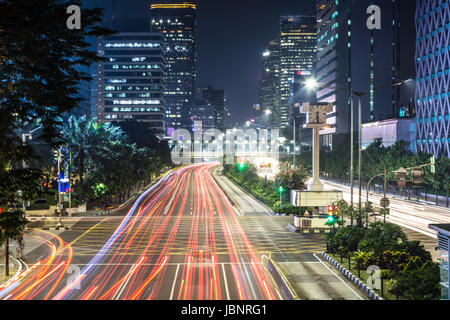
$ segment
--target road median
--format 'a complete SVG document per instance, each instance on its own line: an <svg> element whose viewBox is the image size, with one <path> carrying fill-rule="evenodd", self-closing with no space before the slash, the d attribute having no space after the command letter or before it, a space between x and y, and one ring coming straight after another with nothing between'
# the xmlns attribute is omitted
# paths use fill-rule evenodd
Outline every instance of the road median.
<svg viewBox="0 0 450 320"><path fill-rule="evenodd" d="M277 284L281 291L281 293L284 299L289 300L300 300L297 294L283 273L280 268L274 260L270 257L268 257L267 267L275 282Z"/></svg>

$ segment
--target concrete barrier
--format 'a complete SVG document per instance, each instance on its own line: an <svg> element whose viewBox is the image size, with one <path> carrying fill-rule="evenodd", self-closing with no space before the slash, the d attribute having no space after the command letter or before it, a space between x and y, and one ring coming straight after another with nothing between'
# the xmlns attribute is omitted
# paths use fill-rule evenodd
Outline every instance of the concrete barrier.
<svg viewBox="0 0 450 320"><path fill-rule="evenodd" d="M290 285L288 281L279 269L275 262L270 258L269 257L267 266L269 271L272 275L274 279L281 291L282 296L287 300L299 300L299 299L293 288Z"/></svg>

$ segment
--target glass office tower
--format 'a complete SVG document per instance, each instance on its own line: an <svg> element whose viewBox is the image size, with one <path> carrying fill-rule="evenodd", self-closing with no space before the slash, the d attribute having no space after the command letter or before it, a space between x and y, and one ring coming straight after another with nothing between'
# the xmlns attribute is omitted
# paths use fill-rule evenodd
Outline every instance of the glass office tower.
<svg viewBox="0 0 450 320"><path fill-rule="evenodd" d="M286 128L289 124L289 109L293 101L292 96L293 91L292 88L294 77L298 71L308 71L314 73L313 71L316 58L317 45L316 16L312 15L298 15L294 16L282 16L280 20L280 94L279 117L279 128Z"/></svg>
<svg viewBox="0 0 450 320"><path fill-rule="evenodd" d="M98 44L98 54L108 60L98 64L97 77L97 111L98 119L103 122L116 122L134 120L145 122L160 135L164 135L164 63L162 37L160 33L140 32L134 33L122 33L99 39Z"/></svg>
<svg viewBox="0 0 450 320"><path fill-rule="evenodd" d="M160 1L152 1L150 8L152 31L159 32L163 34L166 65L166 78L165 76L166 90L165 94L166 100L166 111L165 115L166 125L169 133L176 128L182 128L189 129L190 125L190 114L195 104L196 68L196 62L197 58L196 49L196 18L197 6L195 1L162 0Z"/></svg>
<svg viewBox="0 0 450 320"><path fill-rule="evenodd" d="M417 133L416 142L417 150L439 156L450 157L449 115L450 111L450 91L448 85L450 78L450 48L447 40L450 35L449 22L450 9L448 1L438 0L422 0L417 2L416 15L416 68L417 72L416 85L416 115Z"/></svg>

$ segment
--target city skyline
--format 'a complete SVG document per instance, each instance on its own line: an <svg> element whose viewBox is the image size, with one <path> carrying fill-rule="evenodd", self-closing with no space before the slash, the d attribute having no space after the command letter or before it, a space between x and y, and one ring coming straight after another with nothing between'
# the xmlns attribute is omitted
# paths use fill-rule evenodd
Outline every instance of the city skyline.
<svg viewBox="0 0 450 320"><path fill-rule="evenodd" d="M322 0L286 1L152 0L86 0L92 8L81 5L84 0L0 0L0 300L143 300L150 315L162 311L167 319L212 318L279 318L283 313L299 314L299 300L358 300L389 301L449 300L450 210L450 0ZM270 300L286 300L277 304L278 312Z"/></svg>
<svg viewBox="0 0 450 320"><path fill-rule="evenodd" d="M215 1L198 0L197 27L197 58L198 62L197 71L197 83L201 86L210 85L217 88L222 88L225 92L233 119L232 123L254 117L253 105L259 102L259 84L261 77L262 55L268 42L278 37L280 32L279 20L282 15L299 14L315 14L315 1L308 2L283 0L275 2L267 0L260 1L252 0L243 2L235 0L225 2ZM127 1L117 0L117 6L118 18L133 19L150 18L150 0L133 0ZM105 9L105 18L112 17L111 4L100 0L85 1L87 6L91 7L98 6ZM247 88L244 92L241 88Z"/></svg>

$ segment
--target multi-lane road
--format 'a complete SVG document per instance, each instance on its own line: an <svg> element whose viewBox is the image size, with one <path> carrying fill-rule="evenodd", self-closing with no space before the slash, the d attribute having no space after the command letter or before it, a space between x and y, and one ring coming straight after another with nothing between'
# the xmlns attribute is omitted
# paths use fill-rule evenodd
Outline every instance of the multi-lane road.
<svg viewBox="0 0 450 320"><path fill-rule="evenodd" d="M147 299L191 299L195 300L210 299L282 299L280 292L272 280L237 218L238 214L232 206L210 173L211 165L196 165L177 169L168 173L158 183L142 194L122 220L104 218L99 221L92 220L84 233L74 234L78 224L73 225L72 233L65 232L59 235L44 231L32 231L28 236L43 244L37 250L42 255L34 254L35 260L14 278L0 287L0 299L14 300L19 299L78 299L82 300ZM103 227L104 232L96 235L95 231Z"/></svg>
<svg viewBox="0 0 450 320"><path fill-rule="evenodd" d="M319 254L325 250L324 236L320 234L303 234L290 232L286 225L292 222L292 217L273 216L270 210L222 175L219 164L201 164L173 169L128 207L109 216L65 219L64 223L71 226L70 230L59 231L34 228L27 230L25 265L21 272L4 284L0 284L0 300L135 300L140 299L163 300L260 300L283 299L282 293L266 268L269 256L276 262L300 299L342 300L368 299L359 289L345 280L343 276L326 264Z"/></svg>
<svg viewBox="0 0 450 320"><path fill-rule="evenodd" d="M390 214L386 216L386 220L399 225L403 227L417 232L432 238L436 238L437 236L435 231L428 228L429 224L443 224L450 223L450 210L446 208L440 207L427 202L422 201L418 202L414 200L409 201L405 199L396 197L389 196L390 204ZM325 183L327 190L335 189L343 192L345 200L350 203L350 188L346 186L326 181L322 181ZM384 195L370 191L369 194L369 201L379 206L380 200ZM358 194L358 188L354 187L354 203L357 203L359 199ZM363 190L362 202L366 202L366 190Z"/></svg>

